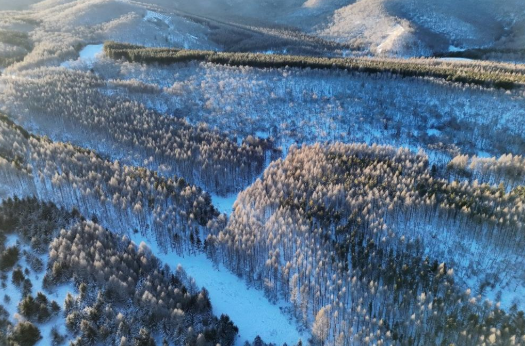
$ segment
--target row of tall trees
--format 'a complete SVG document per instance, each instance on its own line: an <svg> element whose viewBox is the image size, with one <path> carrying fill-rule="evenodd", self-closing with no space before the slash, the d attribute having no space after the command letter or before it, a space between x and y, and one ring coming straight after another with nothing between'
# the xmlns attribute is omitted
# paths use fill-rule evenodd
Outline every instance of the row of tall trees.
<svg viewBox="0 0 525 346"><path fill-rule="evenodd" d="M475 156L471 157L467 155L457 155L450 161L447 168L460 177L467 176L471 181L476 180L494 185L503 184L508 190L520 186L525 185L525 158L520 155L505 154L498 158L492 157L488 158Z"/></svg>
<svg viewBox="0 0 525 346"><path fill-rule="evenodd" d="M426 76L440 78L453 81L507 89L512 89L525 83L524 70L511 64L483 62L467 63L459 65L431 59L409 59L335 58L252 53L203 51L193 50L168 50L164 48L149 48L113 42L106 42L104 49L106 55L114 59L125 59L132 62L168 64L191 61L205 61L217 64L224 64L234 66L248 66L262 68L268 68L297 67L302 68L356 70L369 73L394 73L405 77L420 76Z"/></svg>

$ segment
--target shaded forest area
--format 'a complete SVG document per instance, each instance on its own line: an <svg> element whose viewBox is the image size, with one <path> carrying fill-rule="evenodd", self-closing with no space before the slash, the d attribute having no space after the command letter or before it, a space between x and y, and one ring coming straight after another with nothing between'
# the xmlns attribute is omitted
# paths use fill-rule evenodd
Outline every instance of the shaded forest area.
<svg viewBox="0 0 525 346"><path fill-rule="evenodd" d="M33 43L28 34L24 32L15 31L9 30L0 30L0 45L1 49L0 56L0 67L6 67L17 62L22 61L25 57L33 48Z"/></svg>

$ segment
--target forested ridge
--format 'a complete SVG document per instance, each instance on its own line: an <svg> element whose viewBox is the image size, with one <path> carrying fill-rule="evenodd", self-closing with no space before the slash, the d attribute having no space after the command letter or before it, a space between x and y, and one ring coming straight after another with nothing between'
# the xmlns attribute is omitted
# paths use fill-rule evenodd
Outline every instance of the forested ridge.
<svg viewBox="0 0 525 346"><path fill-rule="evenodd" d="M523 314L514 307L509 314L501 310L498 303L483 299L487 289L520 283L523 263L524 196L519 187L507 193L504 186L499 188L486 184L450 181L438 177L429 165L426 155L390 147L334 144L291 149L285 160L272 163L262 178L240 195L226 229L211 239L219 247L218 255L226 265L253 284L264 289L271 300L285 299L291 302L295 316L312 328L312 343L346 345L433 345L437 344L476 345L516 345L523 341ZM471 291L464 283L473 281L478 288ZM470 277L473 270L477 278Z"/></svg>
<svg viewBox="0 0 525 346"><path fill-rule="evenodd" d="M434 77L451 81L507 89L519 87L525 83L524 68L510 64L486 62L482 63L473 63L453 64L442 61L427 59L413 59L345 58L333 58L286 55L254 53L238 53L159 48L149 48L109 41L104 44L105 55L114 59L124 59L132 62L168 64L192 61L205 61L217 64L224 64L234 66L248 66L260 68L270 68L293 67L317 69L332 69L355 70L368 73L390 73L407 77L421 76Z"/></svg>
<svg viewBox="0 0 525 346"><path fill-rule="evenodd" d="M67 71L62 69L50 74L48 70L36 70L24 77L20 83L14 82L4 95L15 100L11 105L11 110L17 114L24 113L34 118L42 128L49 129L47 133L65 133L75 137L73 140L88 144L99 152L112 158L124 160L128 164L141 165L168 175L177 175L185 178L188 182L195 183L207 188L211 192L226 194L248 185L262 170L267 156L271 158L275 151L271 142L267 140L245 139L239 144L231 140L225 135L209 129L205 125L191 126L184 120L147 109L142 104L121 98L110 97L104 94L102 89L106 86L106 82L91 73Z"/></svg>
<svg viewBox="0 0 525 346"><path fill-rule="evenodd" d="M159 176L156 172L141 168L122 165L117 161L106 161L92 151L81 149L72 145L51 141L45 138L27 136L27 132L23 132L9 122L5 122L0 120L0 150L3 154L0 158L0 174L3 184L10 189L10 193L22 196L36 196L44 200L49 200L69 209L77 208L85 215L96 215L114 230L136 229L142 232L151 231L156 235L165 248L171 247L181 250L188 238L195 233L199 234L201 227L214 227L218 213L211 204L210 196L199 188L178 177L167 178Z"/></svg>

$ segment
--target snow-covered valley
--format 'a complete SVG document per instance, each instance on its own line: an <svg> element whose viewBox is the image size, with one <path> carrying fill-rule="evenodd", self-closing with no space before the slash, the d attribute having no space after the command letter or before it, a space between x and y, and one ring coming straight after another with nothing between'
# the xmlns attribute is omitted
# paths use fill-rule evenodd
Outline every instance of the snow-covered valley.
<svg viewBox="0 0 525 346"><path fill-rule="evenodd" d="M192 277L198 287L204 287L208 290L214 313L219 316L223 314L229 315L239 328L239 334L236 342L236 346L242 346L245 341L252 341L255 337L260 336L267 342L271 342L278 345L287 344L292 345L301 340L307 340L309 336L306 331L298 332L298 323L291 318L289 303L281 301L277 304L270 303L261 290L248 286L244 280L231 273L223 265L215 263L199 250L178 254L172 250L161 250L156 241L149 236L126 231L132 228L133 222L119 225L112 223L107 226L121 233L126 233L137 245L144 243L152 250L155 256L174 269L181 264L187 274ZM61 67L70 68L91 66L102 54L103 45L89 45L80 50L78 60L61 63ZM224 197L212 194L212 202L219 212L229 215L238 194L232 194ZM56 318L49 322L39 326L44 337L37 345L47 345L51 343L50 331L53 326L57 326L62 334L66 332L66 328L61 318ZM9 284L5 291L16 292L7 308L12 319L17 312L16 304L21 298L16 288ZM50 297L63 304L67 292L75 292L75 288L71 285L62 287L56 291L51 292ZM34 294L42 290L42 273L41 276L32 276ZM16 237L12 236L8 239L6 247L10 246L16 242ZM22 191L11 190L8 194L22 196ZM45 269L47 261L47 255L42 255ZM22 250L30 250L26 245ZM25 262L20 262L23 267ZM42 193L36 193L43 197Z"/></svg>
<svg viewBox="0 0 525 346"><path fill-rule="evenodd" d="M425 0L408 2L376 0L286 2L275 6L228 1L223 9L243 8L239 15L213 16L213 5L198 0L189 6L158 0L46 0L23 12L0 12L0 54L1 77L0 83L0 345L143 346L345 346L482 345L523 346L525 338L525 257L521 250L525 244L525 65L477 61L476 54L494 55L498 61L518 61L521 53L509 47L519 46L520 14L501 19L521 5L481 3L474 20L462 8L452 15L446 11L453 1L435 5ZM202 6L196 14L188 8Z"/></svg>

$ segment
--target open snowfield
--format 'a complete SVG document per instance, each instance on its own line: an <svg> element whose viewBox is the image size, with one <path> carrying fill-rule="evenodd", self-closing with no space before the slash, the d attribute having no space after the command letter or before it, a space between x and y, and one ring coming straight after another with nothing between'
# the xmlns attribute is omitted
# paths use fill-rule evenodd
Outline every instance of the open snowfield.
<svg viewBox="0 0 525 346"><path fill-rule="evenodd" d="M219 211L220 212L229 215L231 214L233 207L234 204L237 198L237 194L232 194L228 196L223 197L215 194L211 194L212 202L212 203Z"/></svg>
<svg viewBox="0 0 525 346"><path fill-rule="evenodd" d="M98 57L100 57L103 53L103 44L92 44L84 47L79 53L79 57L75 60L64 61L61 65L63 67L69 68L76 64L83 64L86 66L92 66Z"/></svg>
<svg viewBox="0 0 525 346"><path fill-rule="evenodd" d="M79 58L83 60L91 60L96 59L98 55L102 53L103 49L103 44L97 44L93 45L88 45L81 50L79 54Z"/></svg>
<svg viewBox="0 0 525 346"><path fill-rule="evenodd" d="M446 57L442 58L437 59L439 60L446 61L459 62L472 61L472 59L464 58Z"/></svg>

